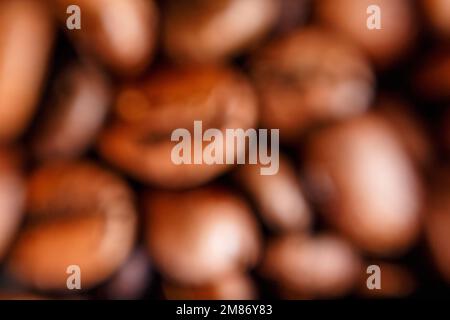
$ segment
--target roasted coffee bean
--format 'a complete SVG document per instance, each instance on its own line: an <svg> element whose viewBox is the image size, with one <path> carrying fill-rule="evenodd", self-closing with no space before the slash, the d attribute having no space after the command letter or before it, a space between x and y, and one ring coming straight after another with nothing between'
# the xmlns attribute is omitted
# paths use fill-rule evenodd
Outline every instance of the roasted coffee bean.
<svg viewBox="0 0 450 320"><path fill-rule="evenodd" d="M47 109L33 136L33 147L35 155L40 159L73 158L82 154L94 140L107 114L109 106L111 93L106 78L95 67L78 64L73 64L62 71L55 81L51 96L48 100Z"/></svg>
<svg viewBox="0 0 450 320"><path fill-rule="evenodd" d="M349 293L355 286L361 272L361 265L359 257L351 246L336 236L323 234L313 238L297 235L287 235L272 239L267 247L261 270L262 275L273 281L283 290L289 291L291 295L312 298L337 297Z"/></svg>
<svg viewBox="0 0 450 320"><path fill-rule="evenodd" d="M420 168L424 168L432 164L434 159L432 144L426 130L423 122L417 115L412 112L413 107L400 99L386 96L381 98L376 107L376 112L378 113L391 124L392 129L394 129L405 147L411 158Z"/></svg>
<svg viewBox="0 0 450 320"><path fill-rule="evenodd" d="M448 38L450 35L450 2L447 0L421 0L422 7L426 16L429 22L436 32L438 34Z"/></svg>
<svg viewBox="0 0 450 320"><path fill-rule="evenodd" d="M280 129L280 139L285 140L294 140L307 129L329 121L343 119L365 111L369 106L373 93L373 76L370 67L358 51L344 41L324 30L315 28L304 28L276 40L255 54L251 62L251 72L261 98L262 107L261 122L264 127Z"/></svg>
<svg viewBox="0 0 450 320"><path fill-rule="evenodd" d="M368 53L368 54L379 67L384 68L392 65L408 52L414 41L417 30L414 11L411 1L407 0L315 0L315 8L317 20L331 29L339 32L351 39ZM369 15L367 12L368 7L375 5L380 8L380 29L371 29L367 26Z"/></svg>
<svg viewBox="0 0 450 320"><path fill-rule="evenodd" d="M223 276L219 278L212 283L200 286L189 287L185 287L168 283L163 284L164 297L170 300L251 300L256 299L257 296L254 284L250 277L244 274L235 272L229 275Z"/></svg>
<svg viewBox="0 0 450 320"><path fill-rule="evenodd" d="M215 127L225 134L225 129L241 128L245 130L256 125L257 117L257 100L251 87L243 75L227 68L203 67L187 68L164 68L155 72L141 83L128 85L119 92L115 108L116 119L101 135L99 143L99 151L106 159L138 180L169 188L187 187L201 184L208 181L229 169L232 165L220 164L211 165L205 164L191 164L177 165L172 162L171 153L176 143L171 141L171 135L174 129L185 128L191 132L191 136L195 139L193 129L194 121L198 120L202 121L203 130ZM226 146L223 154L234 153L234 146ZM241 146L234 155L245 152L245 146Z"/></svg>
<svg viewBox="0 0 450 320"><path fill-rule="evenodd" d="M69 36L73 37L82 51L94 55L103 63L119 74L127 76L138 74L146 68L152 57L155 46L157 34L158 12L153 0L48 0L54 9L55 13L60 19ZM66 21L68 17L66 10L70 5L78 5L81 11L81 28L73 30L66 29Z"/></svg>
<svg viewBox="0 0 450 320"><path fill-rule="evenodd" d="M417 286L416 280L413 274L406 267L402 265L384 262L374 261L366 264L364 270L367 270L368 265L373 265L379 267L380 273L379 272L380 288L372 287L376 282L369 277L376 275L373 271L362 273L360 287L358 291L359 295L365 298L402 298L407 297L413 293Z"/></svg>
<svg viewBox="0 0 450 320"><path fill-rule="evenodd" d="M0 1L0 141L8 141L16 139L26 128L37 106L46 71L47 63L53 40L54 30L52 20L45 7L40 1L28 0L18 0L16 1Z"/></svg>
<svg viewBox="0 0 450 320"><path fill-rule="evenodd" d="M230 272L244 270L254 265L258 259L260 247L260 237L258 228L252 213L245 202L230 192L215 186L181 192L156 192L145 198L146 216L146 240L151 257L158 271L167 279L185 285L199 286L216 281Z"/></svg>
<svg viewBox="0 0 450 320"><path fill-rule="evenodd" d="M386 120L376 115L367 114L323 129L312 137L305 152L305 174L312 193L329 222L351 239L357 246L372 253L383 255L395 254L407 249L414 243L419 231L422 193L420 181L411 160L395 132Z"/></svg>
<svg viewBox="0 0 450 320"><path fill-rule="evenodd" d="M417 91L423 98L435 102L450 101L450 49L439 48L434 50L425 57L415 77L414 84Z"/></svg>
<svg viewBox="0 0 450 320"><path fill-rule="evenodd" d="M264 221L271 230L278 231L295 231L308 229L312 221L312 216L303 191L298 180L295 170L289 160L282 156L279 163L279 170L277 174L273 175L260 175L260 165L246 165L238 168L235 174L235 179L249 194L254 201Z"/></svg>
<svg viewBox="0 0 450 320"><path fill-rule="evenodd" d="M217 0L213 1L205 0L171 0L166 2L164 21L163 41L165 49L170 56L180 62L191 62L202 63L219 61L240 52L256 42L266 34L275 23L279 9L279 3L275 0Z"/></svg>
<svg viewBox="0 0 450 320"><path fill-rule="evenodd" d="M28 212L28 223L21 232L8 261L8 271L17 279L27 285L43 290L67 290L67 280L69 276L66 272L70 265L80 266L82 289L90 288L106 279L114 273L126 259L134 243L136 224L135 211L131 192L121 179L92 163L84 162L60 162L47 164L37 169L30 178L27 208Z"/></svg>
<svg viewBox="0 0 450 320"><path fill-rule="evenodd" d="M449 239L450 217L450 168L446 167L437 169L429 190L425 214L426 219L425 224L426 236L432 256L438 270L446 281L450 283L450 243Z"/></svg>
<svg viewBox="0 0 450 320"><path fill-rule="evenodd" d="M26 189L24 179L20 171L20 155L15 151L4 148L0 148L0 262L8 249L12 239L18 231L25 205L25 199Z"/></svg>

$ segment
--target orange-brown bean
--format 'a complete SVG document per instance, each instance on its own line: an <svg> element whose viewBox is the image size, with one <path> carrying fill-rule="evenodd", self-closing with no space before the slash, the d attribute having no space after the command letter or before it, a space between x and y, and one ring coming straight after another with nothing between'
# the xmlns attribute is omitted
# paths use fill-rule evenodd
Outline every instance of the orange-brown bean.
<svg viewBox="0 0 450 320"><path fill-rule="evenodd" d="M167 279L181 284L197 286L210 283L231 272L238 271L243 271L255 264L258 258L260 249L260 236L257 224L247 204L237 196L227 190L215 187L208 187L182 192L159 192L153 193L145 199L146 215L146 242L153 262L158 271Z"/></svg>
<svg viewBox="0 0 450 320"><path fill-rule="evenodd" d="M111 98L111 90L105 76L92 65L72 64L63 70L59 75L56 80L44 114L36 129L32 139L34 153L38 159L73 158L81 155L93 142L103 123L108 111Z"/></svg>
<svg viewBox="0 0 450 320"><path fill-rule="evenodd" d="M275 282L279 289L289 291L291 295L302 296L306 298L325 298L338 297L349 293L356 286L361 270L361 265L359 257L353 248L340 238L330 234L322 234L311 238L293 234L272 239L267 246L261 270L263 276Z"/></svg>
<svg viewBox="0 0 450 320"><path fill-rule="evenodd" d="M376 64L381 68L389 67L395 64L412 48L417 31L414 8L412 2L408 0L315 0L315 11L318 22L327 26L331 29L339 32L350 39L356 44L363 48ZM381 29L369 29L367 25L367 21L369 17L367 10L371 5L375 5L380 8L381 22Z"/></svg>
<svg viewBox="0 0 450 320"><path fill-rule="evenodd" d="M410 158L395 131L386 120L377 115L367 114L323 129L311 137L305 152L305 174L312 194L328 221L349 237L357 246L372 253L383 255L395 254L406 250L415 242L419 231L422 200L422 189L419 177Z"/></svg>
<svg viewBox="0 0 450 320"><path fill-rule="evenodd" d="M67 268L72 264L80 267L82 288L86 289L95 286L113 274L126 259L134 244L136 224L135 209L131 192L120 178L92 163L86 162L58 162L46 164L35 171L30 178L28 189L28 222L21 232L8 260L8 271L22 283L43 290L67 290Z"/></svg>
<svg viewBox="0 0 450 320"><path fill-rule="evenodd" d="M193 142L194 138L194 121L202 121L202 129L217 128L225 135L225 130L240 128L244 130L256 126L258 113L256 97L252 88L244 76L230 68L205 66L199 67L163 68L153 73L146 79L136 84L127 85L119 91L115 107L115 118L109 127L104 130L100 137L98 147L104 158L138 180L167 188L184 188L203 184L231 168L230 164L193 164L193 155L189 155L192 163L178 165L173 162L171 156L173 147L178 143L170 140L173 130L181 128L189 130ZM246 151L245 146L239 148L223 143L224 154L233 153L236 160L237 155Z"/></svg>
<svg viewBox="0 0 450 320"><path fill-rule="evenodd" d="M39 101L53 40L54 26L50 15L41 1L27 0L18 0L16 1L0 1L0 8L0 137L0 141L9 141L14 140L24 132L32 117Z"/></svg>
<svg viewBox="0 0 450 320"><path fill-rule="evenodd" d="M262 107L261 112L261 123L263 127L280 129L280 140L295 142L302 133L311 128L328 122L347 118L363 112L369 107L373 93L373 76L370 66L358 50L351 45L328 31L314 27L309 27L296 30L279 39L275 40L257 52L250 61L252 78L259 93Z"/></svg>
<svg viewBox="0 0 450 320"><path fill-rule="evenodd" d="M82 52L94 55L103 64L107 66L120 75L133 76L143 71L150 64L155 48L158 25L158 10L153 0L48 0L55 11L68 35L74 39ZM70 15L65 12L70 5L78 5L81 12L81 29L67 30L66 21Z"/></svg>
<svg viewBox="0 0 450 320"><path fill-rule="evenodd" d="M253 300L257 297L255 285L249 276L236 272L229 275L223 276L211 283L200 286L195 286L191 287L178 285L170 283L163 283L163 290L166 298L170 300Z"/></svg>
<svg viewBox="0 0 450 320"><path fill-rule="evenodd" d="M165 49L170 56L178 62L193 63L217 62L223 60L244 50L262 38L275 23L278 16L279 4L277 0L217 0L213 1L205 0L170 0L165 7L163 41Z"/></svg>
<svg viewBox="0 0 450 320"><path fill-rule="evenodd" d="M306 230L311 226L312 220L312 215L303 190L293 166L285 156L281 155L279 161L279 170L277 174L273 175L260 175L260 166L249 164L244 166L238 167L235 176L236 182L246 190L257 206L262 217L269 229L276 231L293 231Z"/></svg>

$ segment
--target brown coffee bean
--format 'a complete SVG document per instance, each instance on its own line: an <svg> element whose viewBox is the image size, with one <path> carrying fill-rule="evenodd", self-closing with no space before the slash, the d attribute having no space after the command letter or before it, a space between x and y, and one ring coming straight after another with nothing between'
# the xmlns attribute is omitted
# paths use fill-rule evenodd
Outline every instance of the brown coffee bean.
<svg viewBox="0 0 450 320"><path fill-rule="evenodd" d="M264 127L280 129L280 139L285 140L294 140L307 129L329 121L341 119L358 114L367 109L371 100L373 92L373 75L367 62L354 48L328 32L317 28L303 28L273 42L256 54L251 62L251 72L261 98L262 106L261 122Z"/></svg>
<svg viewBox="0 0 450 320"><path fill-rule="evenodd" d="M80 48L86 52L93 54L103 63L119 74L128 76L138 74L146 68L152 57L155 46L157 34L158 12L153 0L51 0L55 13L60 19L67 33L75 39ZM78 5L81 11L81 29L70 30L66 28L66 21L69 16L66 11L70 5Z"/></svg>
<svg viewBox="0 0 450 320"><path fill-rule="evenodd" d="M432 257L438 270L446 281L450 283L450 242L449 238L450 218L450 168L440 168L436 170L434 180L429 189L427 203L425 210L426 219L425 224L426 235Z"/></svg>
<svg viewBox="0 0 450 320"><path fill-rule="evenodd" d="M2 147L0 150L0 262L8 249L12 239L18 231L19 225L20 224L25 204L25 183L19 168L20 156L16 151L8 150Z"/></svg>
<svg viewBox="0 0 450 320"><path fill-rule="evenodd" d="M422 7L427 18L429 22L436 32L438 34L446 37L450 37L450 2L446 0L421 0Z"/></svg>
<svg viewBox="0 0 450 320"><path fill-rule="evenodd" d="M28 187L28 221L13 249L8 265L9 272L17 279L26 284L42 290L67 290L66 282L69 276L66 272L69 266L76 265L80 267L82 289L90 288L112 275L126 259L132 248L135 236L136 218L131 192L121 179L91 163L83 162L60 162L46 165L36 170L31 176Z"/></svg>
<svg viewBox="0 0 450 320"><path fill-rule="evenodd" d="M424 125L422 119L412 112L412 106L408 104L400 99L384 96L386 97L381 98L376 107L376 112L391 124L392 129L394 129L404 145L412 160L416 163L418 167L424 168L431 164L432 164L434 156L433 153L433 147Z"/></svg>
<svg viewBox="0 0 450 320"><path fill-rule="evenodd" d="M373 273L369 273L363 272L361 279L360 287L358 291L358 294L365 298L404 298L412 294L416 289L417 285L415 277L406 267L402 265L384 262L374 261L374 262L366 264L364 270L367 270L368 265L377 265L380 269L380 288L369 289L367 281L372 284L370 277Z"/></svg>
<svg viewBox="0 0 450 320"><path fill-rule="evenodd" d="M262 275L273 281L283 290L291 291L291 296L295 293L296 297L313 298L336 297L344 295L350 292L356 284L361 271L359 258L353 248L336 236L324 234L312 238L298 235L288 235L273 239L269 242L261 269Z"/></svg>
<svg viewBox="0 0 450 320"><path fill-rule="evenodd" d="M232 273L232 274L220 277L212 283L200 286L192 287L185 287L168 283L163 283L163 289L165 297L170 300L251 300L256 299L256 290L253 281L247 275L239 273Z"/></svg>
<svg viewBox="0 0 450 320"><path fill-rule="evenodd" d="M397 62L401 57L405 55L413 44L417 30L414 12L412 2L408 0L316 0L315 5L316 17L319 22L341 33L351 39L368 53L368 54L378 66L383 67L390 66ZM366 8L374 4L380 8L381 22L381 29L369 29L366 21L370 18Z"/></svg>
<svg viewBox="0 0 450 320"><path fill-rule="evenodd" d="M274 24L277 18L279 7L278 1L272 0L218 0L214 1L200 0L189 1L185 0L172 0L167 2L164 14L163 39L165 49L169 55L177 61L202 63L219 61L240 52L261 39Z"/></svg>
<svg viewBox="0 0 450 320"><path fill-rule="evenodd" d="M0 1L0 8L0 129L0 141L8 141L13 140L23 133L31 118L37 105L46 70L47 62L52 44L54 29L51 19L43 4L39 1L27 0L19 0L15 1Z"/></svg>
<svg viewBox="0 0 450 320"><path fill-rule="evenodd" d="M312 218L310 210L292 164L282 155L279 161L279 170L277 174L273 175L260 175L260 165L246 165L238 168L235 174L235 179L249 194L256 204L264 221L270 229L277 231L291 231L308 229L310 227Z"/></svg>
<svg viewBox="0 0 450 320"><path fill-rule="evenodd" d="M209 128L217 128L225 135L225 129L241 128L245 130L256 125L257 117L257 100L251 87L243 76L229 68L198 67L181 69L165 68L155 72L143 82L126 86L119 92L116 104L116 118L113 124L102 133L99 143L99 151L106 159L138 180L169 188L177 188L198 185L210 180L229 169L231 165L221 164L210 165L204 164L189 164L177 165L172 162L171 155L172 149L178 142L171 142L171 135L174 129L185 128L191 132L191 136L194 140L193 126L196 120L202 121L203 131ZM236 152L227 145L224 154ZM244 146L237 149L237 154L245 151Z"/></svg>
<svg viewBox="0 0 450 320"><path fill-rule="evenodd" d="M146 239L150 254L157 269L167 279L181 284L198 286L214 282L230 272L243 270L254 265L258 258L260 246L260 237L257 225L247 204L238 197L223 189L210 187L182 192L159 192L152 194L145 199L147 216L146 229Z"/></svg>
<svg viewBox="0 0 450 320"><path fill-rule="evenodd" d="M108 83L102 74L92 66L73 64L62 71L55 81L51 96L48 100L47 111L43 119L39 124L33 136L33 147L35 155L40 159L73 158L80 155L88 148L95 138L107 114L109 106L111 93Z"/></svg>
<svg viewBox="0 0 450 320"><path fill-rule="evenodd" d="M423 98L433 101L450 101L450 49L442 48L434 50L426 56L417 73L414 80L414 84L417 91Z"/></svg>
<svg viewBox="0 0 450 320"><path fill-rule="evenodd" d="M351 239L359 247L372 253L384 255L398 253L410 247L416 239L419 230L421 203L421 189L420 182L411 160L392 127L380 116L367 114L324 129L311 138L305 154L305 174L312 193L329 222Z"/></svg>

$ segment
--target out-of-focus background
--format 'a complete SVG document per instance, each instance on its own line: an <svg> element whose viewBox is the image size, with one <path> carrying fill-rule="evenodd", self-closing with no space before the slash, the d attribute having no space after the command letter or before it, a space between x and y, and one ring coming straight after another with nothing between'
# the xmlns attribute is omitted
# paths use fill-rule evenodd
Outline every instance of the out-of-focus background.
<svg viewBox="0 0 450 320"><path fill-rule="evenodd" d="M273 299L450 297L450 0L0 0L0 298L9 299ZM171 161L171 132L179 127L193 131L193 120L202 120L205 128L259 128L280 130L280 168L275 176L260 176L259 165L174 165Z"/></svg>

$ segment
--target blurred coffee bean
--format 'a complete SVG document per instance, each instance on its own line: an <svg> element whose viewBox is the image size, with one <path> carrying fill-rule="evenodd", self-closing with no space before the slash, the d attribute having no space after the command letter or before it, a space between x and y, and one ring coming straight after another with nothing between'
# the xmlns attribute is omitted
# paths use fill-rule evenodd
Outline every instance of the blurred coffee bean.
<svg viewBox="0 0 450 320"><path fill-rule="evenodd" d="M26 128L34 112L39 100L53 39L54 28L51 17L41 1L27 0L18 0L16 1L0 1L0 134L0 141L11 141L21 135Z"/></svg>
<svg viewBox="0 0 450 320"><path fill-rule="evenodd" d="M257 206L264 221L271 230L278 231L295 231L308 229L312 221L312 216L303 191L298 180L295 170L287 158L281 155L279 163L279 172L275 175L260 175L260 165L247 165L238 167L235 176L235 180L246 190Z"/></svg>
<svg viewBox="0 0 450 320"><path fill-rule="evenodd" d="M391 66L407 53L412 46L417 32L417 22L412 1L408 0L315 0L315 12L317 21L339 32L351 39L368 53L368 54L378 66L383 68ZM381 29L368 29L367 22L370 16L367 12L368 7L375 5L380 8L381 22Z"/></svg>
<svg viewBox="0 0 450 320"><path fill-rule="evenodd" d="M287 290L298 297L309 298L329 298L342 296L349 293L357 283L361 272L360 259L352 247L338 237L326 233L312 238L298 235L288 235L272 239L268 244L261 269L262 275L273 281L282 290Z"/></svg>
<svg viewBox="0 0 450 320"><path fill-rule="evenodd" d="M103 63L119 74L126 76L135 75L143 71L149 64L155 49L158 25L158 12L153 0L48 0L59 18L69 36L74 38L81 50L93 54ZM69 16L66 11L70 5L78 5L81 11L81 30L70 30L66 28L66 21Z"/></svg>
<svg viewBox="0 0 450 320"><path fill-rule="evenodd" d="M450 283L450 240L449 236L450 224L450 168L449 167L436 169L432 183L429 189L428 197L425 212L426 221L425 222L426 236L432 256L438 270L446 281Z"/></svg>
<svg viewBox="0 0 450 320"><path fill-rule="evenodd" d="M92 163L84 162L60 162L46 165L37 169L30 178L28 188L28 221L13 249L8 264L8 271L17 279L27 285L43 290L67 290L66 282L69 276L66 272L70 265L80 266L82 289L87 289L98 284L113 274L126 259L134 243L136 224L135 211L131 192L121 179Z"/></svg>
<svg viewBox="0 0 450 320"><path fill-rule="evenodd" d="M418 93L424 98L433 102L450 101L450 49L444 48L439 48L432 51L421 61L420 66L414 80L414 85Z"/></svg>
<svg viewBox="0 0 450 320"><path fill-rule="evenodd" d="M203 63L208 62L217 62L242 51L260 40L271 28L275 23L278 16L279 4L278 0L217 0L213 1L205 0L170 0L165 3L163 26L163 41L165 49L172 58L179 62Z"/></svg>
<svg viewBox="0 0 450 320"><path fill-rule="evenodd" d="M377 265L380 269L380 288L369 289L367 281L372 285L374 285L369 277L375 273L371 272L369 273L363 272L362 274L360 286L358 293L361 297L368 298L403 298L407 297L413 293L417 286L416 280L412 273L407 268L402 265L384 262L375 261L367 264L363 267L365 271L369 265Z"/></svg>
<svg viewBox="0 0 450 320"><path fill-rule="evenodd" d="M448 38L450 37L450 2L447 0L421 0L422 7L428 21L436 32L438 34Z"/></svg>
<svg viewBox="0 0 450 320"><path fill-rule="evenodd" d="M163 286L165 297L170 300L252 300L257 298L256 290L253 282L249 276L241 273L235 272L217 279L212 283L200 286L181 286L170 283L164 283Z"/></svg>
<svg viewBox="0 0 450 320"><path fill-rule="evenodd" d="M257 101L251 86L241 74L227 68L213 67L195 67L191 68L162 68L140 83L130 84L120 90L115 107L115 121L100 135L99 150L103 157L138 180L168 188L179 188L199 185L208 181L229 169L231 165L221 164L193 164L175 165L171 159L172 148L178 143L171 141L171 135L174 129L184 128L190 131L193 141L195 137L193 131L194 121L202 121L202 129L217 128L225 135L225 129L241 128L245 130L256 125L257 117ZM238 147L236 152L227 144L224 154L245 152L245 146Z"/></svg>
<svg viewBox="0 0 450 320"><path fill-rule="evenodd" d="M262 107L261 122L264 127L280 129L281 139L294 141L305 130L329 121L346 118L364 112L369 106L373 93L373 75L367 61L350 45L326 31L315 28L304 28L274 41L260 51L256 53L251 62L251 72L261 98Z"/></svg>
<svg viewBox="0 0 450 320"><path fill-rule="evenodd" d="M392 129L394 129L401 140L412 160L416 163L419 168L424 168L433 163L434 154L433 153L433 147L423 122L417 115L412 112L412 106L398 98L385 96L381 98L376 107L376 112L380 114L386 120L391 124Z"/></svg>
<svg viewBox="0 0 450 320"><path fill-rule="evenodd" d="M111 92L106 78L93 66L73 64L61 71L55 81L51 95L47 103L47 109L33 136L33 147L35 155L40 159L73 158L82 154L94 140L103 123L109 108Z"/></svg>
<svg viewBox="0 0 450 320"><path fill-rule="evenodd" d="M25 196L26 192L24 179L20 170L20 155L15 151L2 148L0 150L0 261L1 261L5 253L9 248L11 241L18 231L22 217L25 204Z"/></svg>
<svg viewBox="0 0 450 320"><path fill-rule="evenodd" d="M313 195L329 222L343 233L361 248L375 254L384 255L400 253L409 248L414 242L419 232L421 203L421 186L412 162L396 133L386 120L378 116L368 114L326 128L316 133L310 140L305 155L305 174Z"/></svg>
<svg viewBox="0 0 450 320"><path fill-rule="evenodd" d="M151 271L150 262L147 254L144 249L139 248L134 251L127 260L116 273L100 290L100 297L104 299L113 299L128 300L141 299L151 284Z"/></svg>
<svg viewBox="0 0 450 320"><path fill-rule="evenodd" d="M185 285L199 286L216 281L230 272L243 270L254 265L258 259L260 247L260 236L257 224L249 208L245 202L230 192L216 187L210 187L182 192L154 192L145 199L146 215L147 219L145 235L149 251L157 270L167 279Z"/></svg>

